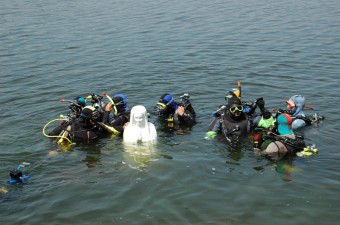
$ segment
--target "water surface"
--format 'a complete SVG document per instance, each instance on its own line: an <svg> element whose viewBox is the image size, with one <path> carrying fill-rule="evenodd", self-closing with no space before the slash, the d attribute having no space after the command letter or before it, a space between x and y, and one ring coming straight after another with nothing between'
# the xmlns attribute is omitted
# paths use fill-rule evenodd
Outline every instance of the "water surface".
<svg viewBox="0 0 340 225"><path fill-rule="evenodd" d="M334 0L270 1L263 0L161 1L148 0L134 1L83 0L75 1L12 1L4 0L0 9L0 81L1 106L0 110L1 146L0 187L8 193L0 193L0 223L5 224L201 224L321 224L336 224L340 217L335 209L339 208L339 153L338 106L340 14L340 3ZM161 93L169 92L178 97L185 92L189 93L198 116L198 124L190 131L167 130L159 126L153 116L149 119L155 123L160 139L156 147L159 153L170 155L174 159L168 159L156 154L149 157L134 157L125 151L120 139L105 138L92 145L77 145L67 152L61 152L55 142L43 136L42 129L47 122L67 112L67 106L57 102L62 98L70 99L79 96L102 92L127 94L129 105L143 104L151 112ZM315 144L319 150L318 155L273 163L262 157L255 157L247 140L234 147L217 140L204 140L204 135L212 119L211 114L223 102L226 91L236 86L237 81L242 81L243 100L252 101L259 97L265 97L267 107L284 107L284 100L300 92L314 109L306 112L310 115L316 111L327 118L321 123L303 130L307 144ZM31 174L31 178L25 185L8 185L9 171L22 162L32 163L23 170ZM59 150L57 156L47 156L51 150Z"/></svg>

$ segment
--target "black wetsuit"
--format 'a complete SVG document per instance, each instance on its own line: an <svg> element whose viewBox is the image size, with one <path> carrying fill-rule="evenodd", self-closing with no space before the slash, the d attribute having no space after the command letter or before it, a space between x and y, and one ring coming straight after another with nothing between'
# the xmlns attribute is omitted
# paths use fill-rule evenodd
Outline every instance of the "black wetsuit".
<svg viewBox="0 0 340 225"><path fill-rule="evenodd" d="M60 125L55 128L49 133L47 134L50 136L54 136L58 135L64 130L73 122L74 122L74 120L70 120L70 121L63 120L60 124Z"/></svg>
<svg viewBox="0 0 340 225"><path fill-rule="evenodd" d="M215 118L212 122L209 128L209 131L214 131L218 133L223 133L227 136L228 135L236 135L245 137L251 131L252 127L251 122L247 114L243 112L242 111L240 117L235 117L230 114L229 111L225 110L221 113L221 116Z"/></svg>
<svg viewBox="0 0 340 225"><path fill-rule="evenodd" d="M128 110L120 113L115 116L110 120L110 112L106 111L104 112L102 122L112 127L116 130L121 134L123 134L124 128L124 124L130 121L130 110Z"/></svg>
<svg viewBox="0 0 340 225"><path fill-rule="evenodd" d="M68 134L68 138L73 141L76 142L90 142L98 139L99 137L101 132L102 132L100 127L92 123L87 119L81 118L79 118L73 122L68 126L64 129Z"/></svg>

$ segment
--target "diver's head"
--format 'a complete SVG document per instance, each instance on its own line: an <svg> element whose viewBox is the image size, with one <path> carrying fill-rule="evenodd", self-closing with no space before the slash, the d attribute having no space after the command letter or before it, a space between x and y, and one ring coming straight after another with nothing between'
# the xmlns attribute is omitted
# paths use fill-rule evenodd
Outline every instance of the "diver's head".
<svg viewBox="0 0 340 225"><path fill-rule="evenodd" d="M238 97L234 96L233 96L229 98L228 99L228 109L231 115L235 117L239 117L241 114L243 110L243 105L242 107L241 101Z"/></svg>
<svg viewBox="0 0 340 225"><path fill-rule="evenodd" d="M13 169L15 170L10 171L10 175L11 179L17 181L17 182L21 181L21 180L23 176L22 172L19 170L17 169Z"/></svg>
<svg viewBox="0 0 340 225"><path fill-rule="evenodd" d="M98 121L99 113L97 109L91 106L86 106L82 111L80 117L84 119L85 121L90 122L93 124Z"/></svg>
<svg viewBox="0 0 340 225"><path fill-rule="evenodd" d="M116 94L116 96L115 94L113 98L114 104L113 108L114 107L116 107L117 111L117 113L120 113L128 110L127 101L127 99L125 95L123 94Z"/></svg>
<svg viewBox="0 0 340 225"><path fill-rule="evenodd" d="M82 110L86 105L85 99L81 97L77 97L72 100L69 106L69 107L73 113L73 114L78 115L80 114Z"/></svg>
<svg viewBox="0 0 340 225"><path fill-rule="evenodd" d="M85 98L81 97L77 97L73 100L75 100L77 104L83 108L87 105L86 104Z"/></svg>
<svg viewBox="0 0 340 225"><path fill-rule="evenodd" d="M240 89L238 88L234 88L230 90L229 90L228 94L225 96L225 100L227 101L228 104L228 99L232 97L235 97L240 98Z"/></svg>
<svg viewBox="0 0 340 225"><path fill-rule="evenodd" d="M293 134L292 125L292 118L289 114L283 113L277 117L278 131L280 135L282 135Z"/></svg>
<svg viewBox="0 0 340 225"><path fill-rule="evenodd" d="M166 93L162 95L159 100L156 104L158 115L163 116L161 115L165 115L169 113L170 113L175 110L176 104L174 100L173 96L167 93Z"/></svg>
<svg viewBox="0 0 340 225"><path fill-rule="evenodd" d="M303 109L305 105L305 98L301 95L294 95L286 101L287 107L288 109L292 111L292 115L294 116L301 112Z"/></svg>

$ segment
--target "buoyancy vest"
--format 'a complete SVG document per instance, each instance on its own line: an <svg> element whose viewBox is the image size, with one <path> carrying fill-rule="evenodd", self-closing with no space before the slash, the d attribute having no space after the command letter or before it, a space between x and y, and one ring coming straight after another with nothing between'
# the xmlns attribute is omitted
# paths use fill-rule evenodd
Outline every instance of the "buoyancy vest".
<svg viewBox="0 0 340 225"><path fill-rule="evenodd" d="M87 142L98 139L98 137L95 126L89 126L84 120L80 120L71 124L71 130L69 131L69 135L71 140L77 142Z"/></svg>
<svg viewBox="0 0 340 225"><path fill-rule="evenodd" d="M300 137L298 136L294 139L290 138L286 138L282 140L280 140L286 147L289 153L295 153L303 150L306 146L304 140Z"/></svg>
<svg viewBox="0 0 340 225"><path fill-rule="evenodd" d="M294 135L295 138L294 138L287 136L264 136L263 139L264 139L261 144L261 149L264 150L265 150L270 143L275 142L281 142L287 149L288 153L295 153L303 150L306 145L302 136L296 136Z"/></svg>
<svg viewBox="0 0 340 225"><path fill-rule="evenodd" d="M245 136L248 134L249 130L249 118L247 114L243 113L236 119L232 117L229 113L225 113L221 118L222 130L224 134L237 135L241 136Z"/></svg>

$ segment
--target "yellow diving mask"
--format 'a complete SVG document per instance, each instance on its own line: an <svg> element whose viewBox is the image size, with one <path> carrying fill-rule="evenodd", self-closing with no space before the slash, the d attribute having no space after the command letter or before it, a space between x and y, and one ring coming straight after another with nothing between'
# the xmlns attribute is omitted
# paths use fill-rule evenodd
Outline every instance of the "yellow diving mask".
<svg viewBox="0 0 340 225"><path fill-rule="evenodd" d="M243 106L241 105L236 105L238 106L234 106L229 109L230 112L233 113L237 111L238 111L242 112L243 110Z"/></svg>
<svg viewBox="0 0 340 225"><path fill-rule="evenodd" d="M167 104L161 103L162 102L157 102L156 105L157 109L160 110L165 110L167 108Z"/></svg>

